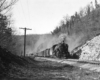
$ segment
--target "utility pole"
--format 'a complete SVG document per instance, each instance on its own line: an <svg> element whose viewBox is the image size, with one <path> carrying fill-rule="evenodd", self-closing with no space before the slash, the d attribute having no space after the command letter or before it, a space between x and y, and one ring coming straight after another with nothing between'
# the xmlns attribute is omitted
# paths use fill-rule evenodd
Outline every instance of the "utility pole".
<svg viewBox="0 0 100 80"><path fill-rule="evenodd" d="M23 29L24 31L24 56L25 58L26 50L26 30L33 30L28 28L24 27L26 28L20 28L18 29Z"/></svg>

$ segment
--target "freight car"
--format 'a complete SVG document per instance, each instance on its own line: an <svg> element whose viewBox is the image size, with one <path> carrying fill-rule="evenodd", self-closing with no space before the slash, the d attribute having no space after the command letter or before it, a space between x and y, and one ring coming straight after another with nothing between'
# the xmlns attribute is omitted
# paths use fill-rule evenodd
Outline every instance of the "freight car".
<svg viewBox="0 0 100 80"><path fill-rule="evenodd" d="M40 52L41 53L37 53L37 56L42 57L53 57L56 58L54 57L59 58L70 58L71 57L69 52L68 49L68 44L65 44L63 41L62 43L56 44L54 45L50 48Z"/></svg>
<svg viewBox="0 0 100 80"><path fill-rule="evenodd" d="M50 57L50 49L46 49L46 50L40 52L36 54L36 56L41 57Z"/></svg>

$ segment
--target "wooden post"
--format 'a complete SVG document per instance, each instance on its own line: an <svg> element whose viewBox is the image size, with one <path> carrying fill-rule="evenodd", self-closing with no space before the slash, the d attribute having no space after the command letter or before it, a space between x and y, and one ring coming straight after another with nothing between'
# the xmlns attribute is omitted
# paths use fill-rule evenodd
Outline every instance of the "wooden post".
<svg viewBox="0 0 100 80"><path fill-rule="evenodd" d="M24 29L24 56L25 58L26 50L26 30L31 30L33 29L25 28L21 28L19 29Z"/></svg>

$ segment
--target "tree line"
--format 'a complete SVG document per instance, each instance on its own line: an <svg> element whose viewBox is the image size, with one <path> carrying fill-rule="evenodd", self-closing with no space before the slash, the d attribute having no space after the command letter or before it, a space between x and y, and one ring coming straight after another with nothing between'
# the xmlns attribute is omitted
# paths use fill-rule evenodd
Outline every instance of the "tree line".
<svg viewBox="0 0 100 80"><path fill-rule="evenodd" d="M0 47L5 48L8 50L9 50L13 41L12 42L13 37L12 39L13 35L13 31L11 27L12 26L11 15L10 11L12 7L18 0L0 0Z"/></svg>
<svg viewBox="0 0 100 80"><path fill-rule="evenodd" d="M87 22L85 21L90 21L91 20L93 22L92 20L96 20L93 18L98 17L100 16L100 15L97 14L100 14L100 12L96 12L96 10L100 8L100 4L96 1L98 0L95 0L95 5L94 7L92 2L91 2L84 8L82 8L79 12L75 12L75 14L69 17L69 16L64 17L63 21L62 19L60 25L55 28L51 33L54 35L58 35L62 33L67 33L68 35L79 32L84 31L88 28L85 27L87 26Z"/></svg>

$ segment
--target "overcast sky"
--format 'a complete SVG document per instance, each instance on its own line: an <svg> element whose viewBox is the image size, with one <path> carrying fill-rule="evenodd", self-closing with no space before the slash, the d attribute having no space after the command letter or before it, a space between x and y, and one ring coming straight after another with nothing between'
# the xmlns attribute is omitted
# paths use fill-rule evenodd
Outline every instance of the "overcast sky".
<svg viewBox="0 0 100 80"><path fill-rule="evenodd" d="M92 1L94 3L95 0L19 0L13 7L12 11L13 15L14 25L17 29L18 30L18 34L23 34L23 30L20 30L19 27L25 27L33 29L31 31L27 31L27 34L42 34L51 32L54 28L55 29L56 26L59 25L60 22L63 18L65 16L68 14L69 16L75 13L75 12L80 10L80 8L85 6Z"/></svg>

